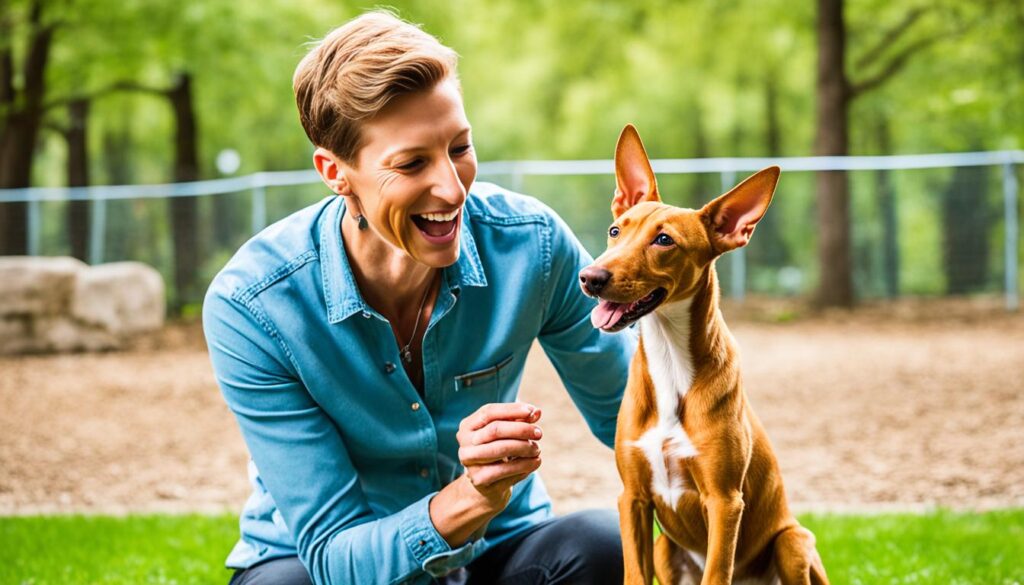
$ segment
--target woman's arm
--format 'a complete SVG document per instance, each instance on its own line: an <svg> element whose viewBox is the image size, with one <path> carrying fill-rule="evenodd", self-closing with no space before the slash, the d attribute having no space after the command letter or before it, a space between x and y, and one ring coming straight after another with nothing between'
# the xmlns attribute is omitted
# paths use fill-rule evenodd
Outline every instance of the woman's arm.
<svg viewBox="0 0 1024 585"><path fill-rule="evenodd" d="M296 542L299 555L316 583L394 583L426 572L438 576L473 559L473 543L465 543L506 505L508 475L496 474L475 486L468 475L388 516L376 517L361 490L357 473L333 420L319 407L298 378L286 345L277 338L275 329L254 299L236 299L211 291L204 304L204 328L216 377L227 403L235 415L261 477ZM504 471L526 473L532 463L525 460ZM508 432L526 432L523 423ZM483 438L469 433L466 440Z"/></svg>

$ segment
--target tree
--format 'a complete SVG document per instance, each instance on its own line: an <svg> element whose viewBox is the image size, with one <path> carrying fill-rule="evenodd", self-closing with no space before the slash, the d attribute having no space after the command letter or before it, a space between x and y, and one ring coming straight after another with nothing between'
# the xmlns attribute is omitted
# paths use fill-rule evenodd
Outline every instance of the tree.
<svg viewBox="0 0 1024 585"><path fill-rule="evenodd" d="M909 9L900 21L883 32L880 38L857 60L857 69L875 71L854 82L847 73L847 29L844 17L844 0L818 0L817 29L818 47L817 84L817 128L814 154L821 156L845 156L849 154L850 135L849 130L850 108L855 99L881 86L904 68L913 56L950 34L946 31L923 35L910 42L899 43L932 8L917 7ZM851 307L855 302L851 263L849 186L845 171L824 171L817 174L820 280L817 301L821 306L838 307Z"/></svg>
<svg viewBox="0 0 1024 585"><path fill-rule="evenodd" d="M72 100L68 106L69 125L65 134L68 144L68 185L72 187L82 187L90 185L88 124L90 100L86 98ZM68 234L72 256L84 261L88 260L90 225L90 200L76 199L68 202L68 210L66 218L66 230Z"/></svg>
<svg viewBox="0 0 1024 585"><path fill-rule="evenodd" d="M993 221L999 214L992 208L988 187L989 169L982 167L957 167L950 182L941 194L942 242L942 264L946 282L946 293L956 295L982 291L987 283L989 272L990 246L990 234Z"/></svg>
<svg viewBox="0 0 1024 585"><path fill-rule="evenodd" d="M880 169L875 174L876 198L881 216L883 240L882 263L884 290L887 298L897 298L900 292L899 273L900 264L898 234L898 214L896 196L892 178L892 170ZM879 149L882 154L892 154L890 123L885 113L879 113L875 123L875 130Z"/></svg>
<svg viewBox="0 0 1024 585"><path fill-rule="evenodd" d="M25 15L15 12L5 0L0 2L0 91L0 188L16 188L29 187L31 180L32 162L38 136L43 123L44 105L46 90L46 70L57 25L44 18L42 0L33 0L29 5ZM27 203L23 202L0 203L0 255L27 254ZM15 62L15 21L25 17L27 25L24 33L26 49L19 69Z"/></svg>
<svg viewBox="0 0 1024 585"><path fill-rule="evenodd" d="M175 197L170 200L170 205L174 251L174 280L176 288L175 303L179 309L186 299L195 298L199 261L197 201L195 197ZM174 181L179 182L197 181L199 177L197 123L193 102L192 77L186 73L180 73L174 85L165 94L170 101L174 113L175 125L175 148Z"/></svg>

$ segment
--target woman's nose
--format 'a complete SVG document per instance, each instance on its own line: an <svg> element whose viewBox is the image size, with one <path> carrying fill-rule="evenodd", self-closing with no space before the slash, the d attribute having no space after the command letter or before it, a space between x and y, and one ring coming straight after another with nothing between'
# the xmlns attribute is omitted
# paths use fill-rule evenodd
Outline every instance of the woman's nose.
<svg viewBox="0 0 1024 585"><path fill-rule="evenodd" d="M438 166L440 167L435 176L435 183L432 190L434 195L452 204L461 205L466 196L466 190L456 167L454 163L450 160L444 160Z"/></svg>

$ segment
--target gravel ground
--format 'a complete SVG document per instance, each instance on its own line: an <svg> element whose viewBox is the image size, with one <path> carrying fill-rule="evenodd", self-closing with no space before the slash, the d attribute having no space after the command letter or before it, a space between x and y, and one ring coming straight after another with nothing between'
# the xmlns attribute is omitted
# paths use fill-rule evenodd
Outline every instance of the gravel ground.
<svg viewBox="0 0 1024 585"><path fill-rule="evenodd" d="M742 348L746 389L776 448L791 500L798 509L833 510L911 509L938 506L969 509L1024 505L1024 317L966 303L900 304L848 313L795 316L789 307L767 303L724 311ZM79 512L96 513L239 510L248 492L245 476L246 452L233 419L217 392L198 326L177 324L126 352L48 356L0 357L0 515ZM523 384L522 399L544 407L543 475L560 513L590 507L613 507L620 487L611 452L592 438L541 351L533 352Z"/></svg>

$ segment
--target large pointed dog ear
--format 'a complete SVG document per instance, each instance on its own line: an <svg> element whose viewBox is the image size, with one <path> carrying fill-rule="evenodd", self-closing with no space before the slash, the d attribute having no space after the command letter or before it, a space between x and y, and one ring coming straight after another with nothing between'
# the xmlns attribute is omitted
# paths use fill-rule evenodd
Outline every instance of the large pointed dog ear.
<svg viewBox="0 0 1024 585"><path fill-rule="evenodd" d="M621 214L641 201L660 201L654 174L647 155L636 128L631 124L627 124L621 133L617 143L615 155L615 165L617 186L611 207L614 218L618 218Z"/></svg>
<svg viewBox="0 0 1024 585"><path fill-rule="evenodd" d="M763 216L771 201L780 175L780 167L772 166L759 171L742 182L727 193L710 202L700 211L712 242L716 250L722 253L747 245L757 224Z"/></svg>

